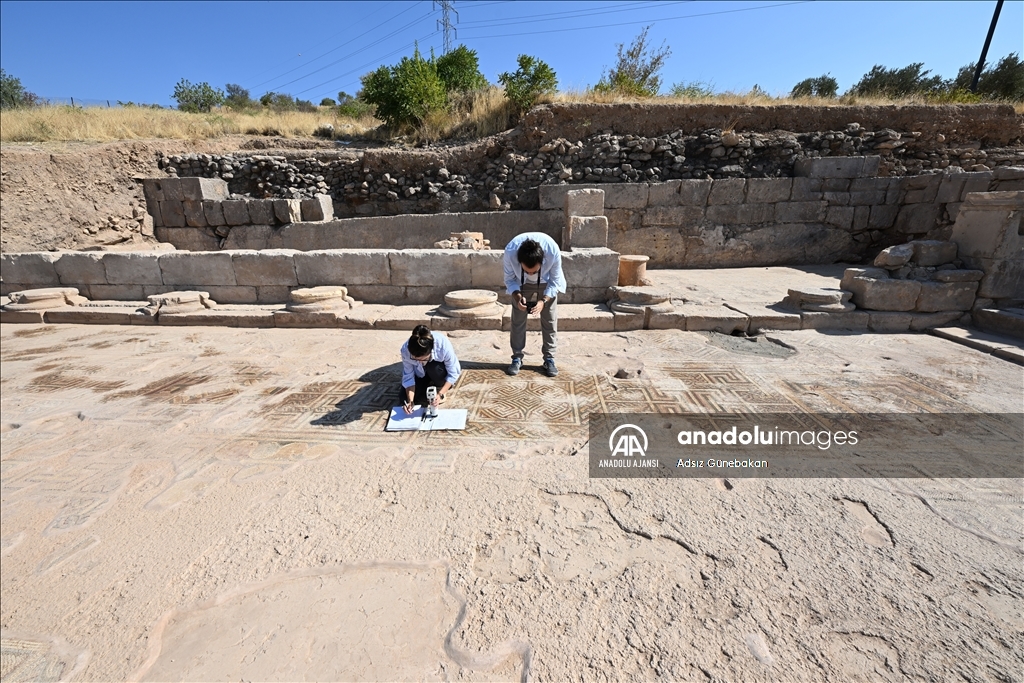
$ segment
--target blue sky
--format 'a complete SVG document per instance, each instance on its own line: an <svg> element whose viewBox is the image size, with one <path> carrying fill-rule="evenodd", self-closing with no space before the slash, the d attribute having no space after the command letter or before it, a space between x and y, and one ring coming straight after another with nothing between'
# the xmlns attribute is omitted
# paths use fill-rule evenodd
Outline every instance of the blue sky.
<svg viewBox="0 0 1024 683"><path fill-rule="evenodd" d="M97 103L107 100L170 104L175 83L182 78L223 88L226 83L239 83L257 97L270 89L315 101L360 89L359 77L382 64L395 64L418 41L422 52L443 49L439 7L428 2L14 2L0 2L0 65L39 96ZM514 2L454 0L455 42L477 51L483 74L494 83L499 72L515 70L517 54L527 53L546 61L557 72L560 89L583 89L596 83L615 59L617 43L628 44L648 24L652 44L672 49L663 73L663 92L676 82L706 81L720 91L746 92L756 84L773 94L785 94L801 79L830 72L844 91L876 63L895 68L919 61L934 73L951 78L960 66L977 60L995 7L995 1L953 2L692 1L628 2ZM1024 49L1024 0L1005 2L989 54L990 61Z"/></svg>

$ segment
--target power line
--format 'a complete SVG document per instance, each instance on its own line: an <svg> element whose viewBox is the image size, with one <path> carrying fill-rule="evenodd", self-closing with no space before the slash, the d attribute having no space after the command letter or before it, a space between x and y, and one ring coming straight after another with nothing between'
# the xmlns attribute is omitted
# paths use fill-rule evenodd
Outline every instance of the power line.
<svg viewBox="0 0 1024 683"><path fill-rule="evenodd" d="M500 34L470 37L469 40L479 40L484 39L555 33L613 27L641 24L648 24L660 21L667 21L742 12L794 5L805 4L814 0L798 0L796 1L756 7L746 8L672 17L665 17L629 22L619 22L612 24L549 30L520 33Z"/></svg>
<svg viewBox="0 0 1024 683"><path fill-rule="evenodd" d="M666 6L691 3L696 0L680 0L676 2L662 2L628 3L621 5L613 5L616 9L606 9L598 11L588 10L578 10L536 15L530 15L517 17L513 20L484 20L459 24L465 28L472 29L487 28L498 25L511 25L525 23L531 23L539 18L554 21L606 14L634 11L641 9L650 9L656 6Z"/></svg>

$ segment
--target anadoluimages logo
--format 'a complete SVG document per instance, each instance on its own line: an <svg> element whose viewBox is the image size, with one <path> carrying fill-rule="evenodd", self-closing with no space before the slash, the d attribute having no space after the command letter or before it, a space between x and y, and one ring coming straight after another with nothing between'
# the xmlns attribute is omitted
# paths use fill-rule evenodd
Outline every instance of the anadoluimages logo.
<svg viewBox="0 0 1024 683"><path fill-rule="evenodd" d="M644 458L648 447L648 439L646 433L638 426L631 424L623 424L614 429L609 438L609 447L612 456L620 456L632 458ZM616 435L622 432L616 442ZM638 437L642 438L642 446Z"/></svg>

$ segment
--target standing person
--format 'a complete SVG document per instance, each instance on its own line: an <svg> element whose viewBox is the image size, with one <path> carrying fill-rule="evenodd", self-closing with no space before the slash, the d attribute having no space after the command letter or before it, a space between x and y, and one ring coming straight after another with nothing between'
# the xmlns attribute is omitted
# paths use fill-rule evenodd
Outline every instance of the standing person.
<svg viewBox="0 0 1024 683"><path fill-rule="evenodd" d="M539 315L543 334L542 352L543 356L543 370L547 376L553 377L559 374L554 360L557 344L557 294L566 292L566 283L562 272L561 255L558 245L550 236L539 232L531 232L516 236L505 247L503 259L504 281L513 306L510 339L513 360L507 370L508 375L517 375L521 369L526 341L527 315Z"/></svg>
<svg viewBox="0 0 1024 683"><path fill-rule="evenodd" d="M402 397L406 414L412 414L415 404L424 404L426 400L426 391L428 386L434 386L439 389L432 405L436 406L445 401L447 392L452 388L461 373L461 367L450 341L442 333L433 333L426 325L418 325L413 330L410 339L403 344L400 352L403 367L402 382Z"/></svg>

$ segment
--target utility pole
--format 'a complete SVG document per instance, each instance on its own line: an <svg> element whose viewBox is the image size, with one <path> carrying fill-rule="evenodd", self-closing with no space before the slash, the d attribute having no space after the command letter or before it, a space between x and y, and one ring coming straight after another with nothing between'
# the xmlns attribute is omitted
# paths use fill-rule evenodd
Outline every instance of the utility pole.
<svg viewBox="0 0 1024 683"><path fill-rule="evenodd" d="M1003 0L997 0L996 6L990 26L970 88L971 93L976 92L981 73L982 73L989 48L1003 3Z"/></svg>
<svg viewBox="0 0 1024 683"><path fill-rule="evenodd" d="M434 0L433 4L435 8L439 5L442 11L442 18L437 21L437 26L444 30L444 54L449 53L452 49L452 41L453 35L457 37L457 31L451 21L450 16L453 13L458 23L458 14L454 7L455 3L454 0Z"/></svg>

